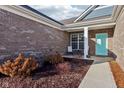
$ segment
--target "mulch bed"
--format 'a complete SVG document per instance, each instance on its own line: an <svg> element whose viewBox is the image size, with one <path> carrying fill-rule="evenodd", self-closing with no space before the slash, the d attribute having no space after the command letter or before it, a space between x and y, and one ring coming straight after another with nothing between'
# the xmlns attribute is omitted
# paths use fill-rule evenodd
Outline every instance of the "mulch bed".
<svg viewBox="0 0 124 93"><path fill-rule="evenodd" d="M24 77L17 77L19 76L12 78L6 76L0 75L0 87L3 88L77 88L86 74L89 68L93 62L94 61L85 61L83 62L82 60L78 60L78 61L70 59L72 60L71 61L67 61L71 64L71 70L67 73L57 73L55 69L52 70L52 67L49 67L51 65L47 65L49 66L47 67L43 66L45 67L37 71L33 72L32 76ZM49 68L51 69L48 69Z"/></svg>
<svg viewBox="0 0 124 93"><path fill-rule="evenodd" d="M110 62L111 71L112 71L116 84L118 88L124 88L124 72L120 67L117 62L113 61L114 62Z"/></svg>

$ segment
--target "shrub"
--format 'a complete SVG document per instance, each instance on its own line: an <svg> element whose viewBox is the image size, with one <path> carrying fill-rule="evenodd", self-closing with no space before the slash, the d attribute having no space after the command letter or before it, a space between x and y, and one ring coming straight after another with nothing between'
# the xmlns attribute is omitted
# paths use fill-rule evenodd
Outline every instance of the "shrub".
<svg viewBox="0 0 124 93"><path fill-rule="evenodd" d="M56 52L55 53L51 53L45 57L45 61L52 64L56 64L64 62L64 60L60 53Z"/></svg>
<svg viewBox="0 0 124 93"><path fill-rule="evenodd" d="M9 60L6 62L3 63L5 64L0 65L0 72L6 75L13 77L17 75L30 75L31 71L35 70L38 66L38 64L34 58L33 56L28 57L30 58L25 58L23 54L21 52L18 57L14 60Z"/></svg>
<svg viewBox="0 0 124 93"><path fill-rule="evenodd" d="M60 63L56 65L56 69L58 73L68 73L71 69L71 65L67 62L63 62L65 63Z"/></svg>

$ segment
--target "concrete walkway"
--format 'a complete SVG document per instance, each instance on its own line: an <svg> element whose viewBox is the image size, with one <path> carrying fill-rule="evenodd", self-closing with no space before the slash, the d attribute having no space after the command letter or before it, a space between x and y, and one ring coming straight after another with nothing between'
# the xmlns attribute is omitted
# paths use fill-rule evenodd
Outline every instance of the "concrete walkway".
<svg viewBox="0 0 124 93"><path fill-rule="evenodd" d="M86 75L79 86L79 88L116 88L116 84L115 83L114 78L110 69L109 63L107 62L103 62L105 61L101 62L100 60L95 60L93 64L93 66L92 64Z"/></svg>

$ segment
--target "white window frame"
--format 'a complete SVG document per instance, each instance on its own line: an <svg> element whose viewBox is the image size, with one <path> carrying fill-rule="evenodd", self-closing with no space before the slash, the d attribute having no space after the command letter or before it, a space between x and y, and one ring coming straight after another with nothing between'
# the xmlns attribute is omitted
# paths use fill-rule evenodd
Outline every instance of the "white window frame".
<svg viewBox="0 0 124 93"><path fill-rule="evenodd" d="M77 49L73 49L73 47L72 50L81 50L83 49L79 49L79 35L81 34L85 34L82 32L80 33L71 33L70 36L70 45L72 46L72 35L77 35L78 38L77 41L78 39L77 44ZM82 44L84 42L83 40Z"/></svg>

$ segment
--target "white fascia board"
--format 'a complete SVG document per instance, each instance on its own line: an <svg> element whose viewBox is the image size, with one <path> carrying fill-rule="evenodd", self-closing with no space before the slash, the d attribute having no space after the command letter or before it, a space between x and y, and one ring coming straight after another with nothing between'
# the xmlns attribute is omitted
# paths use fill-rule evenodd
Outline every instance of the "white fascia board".
<svg viewBox="0 0 124 93"><path fill-rule="evenodd" d="M35 13L31 11L20 6L12 5L1 5L0 8L7 11L11 12L20 16L33 20L38 22L49 26L57 29L62 30L61 27L61 25L55 22L54 22L51 20L47 18L45 18L45 17Z"/></svg>
<svg viewBox="0 0 124 93"><path fill-rule="evenodd" d="M113 23L111 23L99 24L95 25L83 26L71 28L68 28L62 29L68 32L69 32L80 31L78 30L82 31L84 27L88 27L89 29L90 30L97 29L110 28L114 27L116 24L114 21Z"/></svg>
<svg viewBox="0 0 124 93"><path fill-rule="evenodd" d="M86 26L98 24L108 23L109 22L113 22L112 19L112 17L108 18L107 18L95 20L87 21L75 23L65 25L65 28L71 28L72 27L73 28L79 26Z"/></svg>

